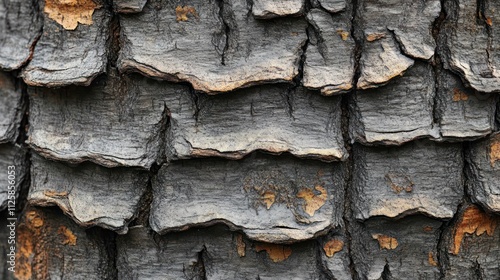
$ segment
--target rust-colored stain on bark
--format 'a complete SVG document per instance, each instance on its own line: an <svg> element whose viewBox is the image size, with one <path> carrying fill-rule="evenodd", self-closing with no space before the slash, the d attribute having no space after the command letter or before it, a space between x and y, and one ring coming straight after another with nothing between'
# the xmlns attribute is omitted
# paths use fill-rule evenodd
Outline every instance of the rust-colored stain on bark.
<svg viewBox="0 0 500 280"><path fill-rule="evenodd" d="M433 252L429 252L428 255L428 261L429 265L437 267L438 265L438 264L434 257Z"/></svg>
<svg viewBox="0 0 500 280"><path fill-rule="evenodd" d="M385 235L379 234L373 234L372 237L373 239L377 240L381 249L383 249L392 250L397 248L399 244L396 238Z"/></svg>
<svg viewBox="0 0 500 280"><path fill-rule="evenodd" d="M30 231L24 226L20 226L17 231L17 243L18 245L16 255L16 269L14 275L16 279L23 280L32 279L32 270L31 261L33 257L34 253L34 247L32 241L32 236Z"/></svg>
<svg viewBox="0 0 500 280"><path fill-rule="evenodd" d="M92 16L95 10L101 7L91 0L46 0L45 3L44 11L48 16L51 19L62 25L64 29L69 30L75 30L79 24L89 25L93 24Z"/></svg>
<svg viewBox="0 0 500 280"><path fill-rule="evenodd" d="M492 26L493 24L492 18L490 17L486 17L485 21L488 26Z"/></svg>
<svg viewBox="0 0 500 280"><path fill-rule="evenodd" d="M199 18L199 16L195 8L191 6L179 6L181 5L177 6L175 10L176 14L176 21L178 22L182 21L186 21L189 19L188 17L189 13L190 15L196 17L194 18Z"/></svg>
<svg viewBox="0 0 500 280"><path fill-rule="evenodd" d="M328 196L327 191L324 187L318 185L314 187L314 190L307 188L303 189L297 193L297 198L305 199L305 203L303 207L304 211L310 216L314 216L315 212L323 206L327 200ZM315 191L319 193L317 195Z"/></svg>
<svg viewBox="0 0 500 280"><path fill-rule="evenodd" d="M44 223L43 219L37 211L33 210L31 211L29 211L26 215L26 219L30 226L36 228L42 227Z"/></svg>
<svg viewBox="0 0 500 280"><path fill-rule="evenodd" d="M382 33L371 33L366 36L366 40L369 42L372 42L386 37L386 34Z"/></svg>
<svg viewBox="0 0 500 280"><path fill-rule="evenodd" d="M490 146L490 154L489 152L490 159L490 163L492 167L495 167L495 163L498 161L500 161L500 134L499 134L492 138L492 140Z"/></svg>
<svg viewBox="0 0 500 280"><path fill-rule="evenodd" d="M331 239L333 240L330 240L324 244L323 249L325 253L326 256L330 258L334 256L335 254L343 249L344 243L342 240L335 239Z"/></svg>
<svg viewBox="0 0 500 280"><path fill-rule="evenodd" d="M73 232L65 226L60 226L57 232L62 238L62 244L64 245L68 245L75 246L77 241L77 238Z"/></svg>
<svg viewBox="0 0 500 280"><path fill-rule="evenodd" d="M424 232L432 232L433 230L434 229L430 226L425 226L423 229Z"/></svg>
<svg viewBox="0 0 500 280"><path fill-rule="evenodd" d="M476 206L474 205L467 208L464 212L459 222L454 229L453 243L451 248L454 255L458 254L460 250L462 241L466 234L476 234L477 237L485 233L489 236L492 236L497 226L498 220L484 212Z"/></svg>
<svg viewBox="0 0 500 280"><path fill-rule="evenodd" d="M276 244L264 243L260 243L255 245L255 248L256 252L266 251L270 259L274 262L281 262L287 259L292 253L292 249L288 246Z"/></svg>
<svg viewBox="0 0 500 280"><path fill-rule="evenodd" d="M262 195L261 197L262 201L266 206L266 209L268 209L268 211L273 204L274 204L276 197L275 193L271 191L265 191Z"/></svg>
<svg viewBox="0 0 500 280"><path fill-rule="evenodd" d="M452 100L456 102L461 101L467 101L469 97L468 96L466 93L457 88L456 87L453 91L453 95Z"/></svg>
<svg viewBox="0 0 500 280"><path fill-rule="evenodd" d="M68 192L66 191L58 192L54 190L44 190L44 195L51 198L63 198L68 196Z"/></svg>
<svg viewBox="0 0 500 280"><path fill-rule="evenodd" d="M409 193L413 191L414 184L410 179L409 177L403 174L393 173L389 173L385 175L385 178L387 183L390 187L396 194L400 194L403 190L407 193Z"/></svg>
<svg viewBox="0 0 500 280"><path fill-rule="evenodd" d="M237 234L236 241L237 252L240 257L244 257L246 254L246 245L241 234Z"/></svg>
<svg viewBox="0 0 500 280"><path fill-rule="evenodd" d="M350 33L341 29L339 29L338 31L337 29L337 34L341 36L339 37L341 37L343 41L346 41L348 38L350 34Z"/></svg>

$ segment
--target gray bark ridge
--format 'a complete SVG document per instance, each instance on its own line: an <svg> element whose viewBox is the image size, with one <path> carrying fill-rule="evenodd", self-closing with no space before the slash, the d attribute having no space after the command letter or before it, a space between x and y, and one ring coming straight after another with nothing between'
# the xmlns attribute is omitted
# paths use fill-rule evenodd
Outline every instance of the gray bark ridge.
<svg viewBox="0 0 500 280"><path fill-rule="evenodd" d="M184 6L181 1L160 1L154 4L148 3L142 13L134 15L120 15L122 31L122 47L117 65L121 71L136 71L151 77L176 81L187 81L197 90L213 94L232 90L257 84L281 81L290 82L298 74L299 62L306 39L306 24L304 20L295 18L281 18L270 21L261 21L254 19L246 0L226 1L204 1L198 0Z"/></svg>
<svg viewBox="0 0 500 280"><path fill-rule="evenodd" d="M4 72L0 72L0 143L4 143L9 142L14 143L18 137L25 106L21 90L19 86L15 81L13 77Z"/></svg>
<svg viewBox="0 0 500 280"><path fill-rule="evenodd" d="M340 224L343 211L343 168L339 163L327 164L316 161L299 160L292 157L274 157L266 155L256 155L237 162L219 159L190 160L175 162L162 167L153 182L153 199L150 220L151 227L160 234L193 226L209 225L222 222L235 229L241 229L250 239L266 242L288 243L312 238Z"/></svg>

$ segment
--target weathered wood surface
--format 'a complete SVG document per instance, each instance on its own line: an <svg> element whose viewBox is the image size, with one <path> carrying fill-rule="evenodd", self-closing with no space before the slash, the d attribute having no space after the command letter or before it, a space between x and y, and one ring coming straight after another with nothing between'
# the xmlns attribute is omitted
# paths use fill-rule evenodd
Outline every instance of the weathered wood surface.
<svg viewBox="0 0 500 280"><path fill-rule="evenodd" d="M103 2L95 3L91 0L61 2L56 0L49 0L45 6L40 2L44 17L43 32L35 47L32 59L22 72L23 80L29 85L55 87L64 86L72 84L83 85L89 85L95 77L104 72L107 62L107 42L110 33L109 26L110 15L108 11L102 8Z"/></svg>
<svg viewBox="0 0 500 280"><path fill-rule="evenodd" d="M37 3L33 1L19 0L6 0L0 2L0 68L7 71L18 69L24 65L29 59L32 54L32 50L39 36L41 35L42 21Z"/></svg>
<svg viewBox="0 0 500 280"><path fill-rule="evenodd" d="M162 236L155 235L141 227L132 228L129 235L117 237L117 255L118 279L239 279L325 279L321 272L317 267L317 246L311 241L298 243L291 245L280 245L254 242L249 240L240 234L231 232L225 227L218 226L199 230L194 229L180 233L172 233Z"/></svg>
<svg viewBox="0 0 500 280"><path fill-rule="evenodd" d="M12 203L19 204L18 197L20 191L26 175L27 166L25 161L26 153L24 149L12 144L0 144L0 170L3 170L0 174L0 182L2 182L3 186L0 190L0 212L8 207L11 208L13 207ZM9 174L9 171L14 171L14 174ZM15 189L9 188L15 185ZM13 169L8 167L13 165ZM11 185L11 181L15 182Z"/></svg>
<svg viewBox="0 0 500 280"><path fill-rule="evenodd" d="M89 163L84 163L77 166L67 166L63 164L46 160L37 155L32 155L31 184L28 198L29 204L40 206L49 206L56 205L62 209L64 213L70 217L81 226L88 227L97 225L123 234L127 232L129 222L137 216L140 200L146 189L149 175L143 171L120 168L109 169Z"/></svg>
<svg viewBox="0 0 500 280"><path fill-rule="evenodd" d="M290 81L298 74L299 62L306 39L306 25L304 20L286 18L269 21L261 21L254 19L245 0L223 1L192 1L187 5L180 1L164 1L150 1L140 14L120 16L122 32L121 40L122 46L118 66L123 71L136 71L152 77L176 81L187 81L197 90L213 93L229 91L238 88L267 82Z"/></svg>
<svg viewBox="0 0 500 280"><path fill-rule="evenodd" d="M354 161L353 180L351 189L354 215L356 219L364 220L376 216L384 216L392 218L419 213L438 218L449 219L453 217L457 208L463 197L463 176L462 172L464 161L462 154L461 144L438 144L425 140L406 144L400 147L365 147L361 145L354 145Z"/></svg>
<svg viewBox="0 0 500 280"><path fill-rule="evenodd" d="M179 161L162 167L153 182L153 198L150 222L153 229L160 233L176 230L195 225L208 225L218 222L224 222L233 228L242 229L251 239L269 242L293 242L311 238L339 224L342 220L344 184L342 164L326 164L315 161L307 161L284 157L276 158L265 155L256 155L237 162L211 159Z"/></svg>
<svg viewBox="0 0 500 280"><path fill-rule="evenodd" d="M497 27L500 25L500 2L491 0L477 1L457 0L459 1L445 1L444 10L447 16L440 31L440 39L441 43L440 54L444 59L445 67L452 70L457 73L473 88L479 91L486 92L500 92L500 74L497 69L500 65L500 53L499 49L500 39L500 33Z"/></svg>
<svg viewBox="0 0 500 280"><path fill-rule="evenodd" d="M147 0L113 0L114 10L119 13L138 13L142 11L147 2Z"/></svg>
<svg viewBox="0 0 500 280"><path fill-rule="evenodd" d="M312 6L316 8L320 8L320 7L326 10L331 13L335 13L343 11L346 9L348 4L352 3L351 1L347 2L346 0L311 0L311 2Z"/></svg>
<svg viewBox="0 0 500 280"><path fill-rule="evenodd" d="M254 0L252 3L252 14L257 18L268 19L277 17L288 16L297 16L301 15L304 11L305 0Z"/></svg>
<svg viewBox="0 0 500 280"><path fill-rule="evenodd" d="M10 142L14 142L18 136L22 118L25 109L25 105L20 87L16 82L13 77L4 72L0 72L0 143Z"/></svg>

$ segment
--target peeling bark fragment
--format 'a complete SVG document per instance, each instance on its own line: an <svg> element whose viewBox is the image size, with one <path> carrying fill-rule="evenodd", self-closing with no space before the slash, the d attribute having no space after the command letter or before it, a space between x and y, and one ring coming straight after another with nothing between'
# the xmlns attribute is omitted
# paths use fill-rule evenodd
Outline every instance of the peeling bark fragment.
<svg viewBox="0 0 500 280"><path fill-rule="evenodd" d="M458 218L453 224L446 228L443 238L441 255L447 254L444 265L444 279L498 279L500 276L499 266L500 260L500 217L488 214L478 207L474 205L466 205L460 209Z"/></svg>
<svg viewBox="0 0 500 280"><path fill-rule="evenodd" d="M60 20L61 24L51 19L50 14L44 13L44 20L43 33L34 50L33 58L23 70L22 75L25 82L29 85L35 86L58 87L72 84L88 86L94 78L105 71L107 60L107 42L109 35L109 31L108 24L111 16L105 9L101 8L93 12L91 25L80 25L77 29L75 25L78 21L90 24L90 18L88 20L68 19L64 14L58 14L55 18ZM76 17L91 17L88 15L83 15L79 12L76 12ZM103 6L101 2L98 6Z"/></svg>
<svg viewBox="0 0 500 280"><path fill-rule="evenodd" d="M348 246L349 239L346 237L345 228L341 228L337 228L331 231L325 236L318 239L321 249L320 255L321 259L320 260L329 275L328 279L353 279L350 268L350 258Z"/></svg>
<svg viewBox="0 0 500 280"><path fill-rule="evenodd" d="M14 206L9 198L13 196L16 200L15 203L18 204L17 197L24 179L26 170L27 169L25 161L26 151L20 147L10 144L0 144L0 171L0 182L2 182L3 186L0 190L0 212L7 208L11 209L16 207ZM15 189L10 187L15 185ZM9 168L10 165L14 168Z"/></svg>
<svg viewBox="0 0 500 280"><path fill-rule="evenodd" d="M147 2L147 0L113 0L114 10L118 13L122 13L126 14L133 13L137 13L142 12L142 11L144 7Z"/></svg>
<svg viewBox="0 0 500 280"><path fill-rule="evenodd" d="M466 158L468 163L466 172L468 178L467 183L467 191L473 201L481 205L490 211L500 213L500 133L494 133L490 138L473 143L467 153Z"/></svg>
<svg viewBox="0 0 500 280"><path fill-rule="evenodd" d="M403 146L386 148L378 147L365 147L357 144L354 149L354 173L352 190L353 200L353 210L356 219L364 220L374 216L398 217L416 213L421 213L437 218L447 219L452 218L463 196L462 175L463 161L460 144L439 144L428 141L407 143ZM407 191L394 192L394 181L388 180L394 174L405 177L408 182L400 185ZM411 184L411 189L405 188Z"/></svg>
<svg viewBox="0 0 500 280"><path fill-rule="evenodd" d="M271 244L267 247L287 247L291 255L279 262L275 262L267 256L269 251L256 252L260 245L242 238L247 248L245 257L240 257L237 250L237 233L233 233L224 227L218 226L201 229L194 229L179 233L170 233L163 236L157 236L140 227L131 228L129 234L117 237L117 257L118 279L147 279L151 278L160 279L262 279L322 279L316 265L316 249L318 249L313 242L303 242L287 246Z"/></svg>
<svg viewBox="0 0 500 280"><path fill-rule="evenodd" d="M372 1L361 0L358 4L358 15L357 22L364 34L363 51L360 62L361 75L358 81L358 88L364 89L376 87L385 84L391 79L402 74L413 64L413 60L405 56L429 60L434 54L435 43L432 34L432 27L433 23L440 13L441 7L439 0L423 1L415 1L411 0L397 1L388 0Z"/></svg>
<svg viewBox="0 0 500 280"><path fill-rule="evenodd" d="M161 168L158 175L153 182L153 201L150 222L153 229L160 233L176 230L180 230L196 225L204 225L224 222L233 228L242 229L250 238L264 242L279 243L297 241L311 238L339 224L341 220L343 203L343 173L341 164L327 164L314 161L298 160L291 157L274 157L266 155L256 155L236 162L224 160L209 159L174 162ZM300 191L305 188L315 188L323 190L314 195L320 203L312 203L300 197ZM261 198L270 191L276 194L275 202L268 208Z"/></svg>
<svg viewBox="0 0 500 280"><path fill-rule="evenodd" d="M51 19L62 25L64 29L69 30L74 30L77 28L78 24L91 25L93 24L92 17L95 9L100 8L100 6L93 1L95 0L45 0L44 11L50 19Z"/></svg>
<svg viewBox="0 0 500 280"><path fill-rule="evenodd" d="M359 279L384 279L382 274L389 273L392 279L439 279L440 275L439 268L429 262L429 254L437 255L441 222L424 216L416 215L397 220L390 220L378 217L369 219L363 223L353 222L351 231L352 239L352 256ZM430 230L424 230L424 228L430 228Z"/></svg>
<svg viewBox="0 0 500 280"><path fill-rule="evenodd" d="M45 209L29 207L25 211L17 230L16 279L22 280L35 279L111 279L112 264L105 250L107 245L104 239L106 234L103 230L85 231L72 222L59 211L52 208Z"/></svg>
<svg viewBox="0 0 500 280"><path fill-rule="evenodd" d="M486 94L480 93L464 87L459 78L447 71L439 71L436 110L438 116L441 134L446 139L472 139L488 135L494 130L495 114L495 109L498 98L496 95Z"/></svg>
<svg viewBox="0 0 500 280"><path fill-rule="evenodd" d="M304 10L304 0L254 0L252 7L252 14L257 18L268 19L277 17L288 16L298 16L302 14Z"/></svg>
<svg viewBox="0 0 500 280"><path fill-rule="evenodd" d="M16 139L18 135L20 125L24 111L24 107L21 89L16 85L12 77L3 72L0 72L0 143L10 142L13 143Z"/></svg>
<svg viewBox="0 0 500 280"><path fill-rule="evenodd" d="M109 229L117 231L122 234L126 233L128 223L136 216L140 199L146 189L148 176L146 172L121 168L107 169L90 163L86 163L73 167L46 160L37 155L32 155L31 184L28 200L31 204L41 206L57 205L69 216L80 225L86 227L97 225Z"/></svg>
<svg viewBox="0 0 500 280"><path fill-rule="evenodd" d="M9 71L18 69L24 65L30 58L35 43L40 35L42 26L42 20L37 6L32 1L20 0L4 0L0 2L0 68Z"/></svg>
<svg viewBox="0 0 500 280"><path fill-rule="evenodd" d="M165 129L168 113L163 98L168 95L180 95L183 91L187 92L187 88L176 85L164 85L160 89L157 84L137 79L144 82L132 82L130 78L111 74L108 79L99 79L90 87L71 87L53 90L37 88L30 88L30 125L28 142L32 148L45 157L77 163L88 160L107 167L122 166L136 166L149 169L154 162L158 161L161 153L162 136L160 132Z"/></svg>
<svg viewBox="0 0 500 280"><path fill-rule="evenodd" d="M345 92L349 90L353 87L354 73L354 56L355 44L351 32L350 10L337 15L332 15L319 9L312 9L307 15L307 19L314 28L318 37L316 42L311 41L307 48L305 58L303 84L308 88L319 89L323 95L330 95Z"/></svg>
<svg viewBox="0 0 500 280"><path fill-rule="evenodd" d="M186 81L191 83L194 89L214 94L252 85L280 81L291 81L298 73L299 63L303 45L306 41L306 25L304 20L284 18L271 21L261 21L254 19L246 0L224 1L218 4L216 0L204 1L198 0L188 3L198 12L198 17L193 17L183 21L178 21L175 13L176 7L184 5L180 0L166 0L155 3L148 3L141 14L120 16L122 31L122 47L118 64L121 71L136 71L152 77L174 81Z"/></svg>
<svg viewBox="0 0 500 280"><path fill-rule="evenodd" d="M347 152L344 148L341 129L341 119L340 98L331 98L323 97L300 87L291 91L283 85L267 85L237 91L230 95L211 96L197 95L197 104L193 104L193 98L188 95L180 95L167 104L171 115L169 132L167 134L167 156L172 159L184 159L194 157L218 156L234 159L239 159L257 149L276 154L287 152L299 157L319 159L325 161L343 160L347 158Z"/></svg>
<svg viewBox="0 0 500 280"><path fill-rule="evenodd" d="M440 54L444 59L445 67L460 75L472 88L482 92L500 92L500 72L496 69L500 67L500 32L498 28L500 25L500 17L498 12L500 9L500 2L487 0L475 1L458 0L456 1L446 1L444 6L447 16L441 29L439 38L443 46L440 50Z"/></svg>
<svg viewBox="0 0 500 280"><path fill-rule="evenodd" d="M384 88L356 92L350 104L350 136L354 141L364 143L401 144L419 138L429 136L438 137L437 132L433 130L433 109L435 90L434 74L431 66L418 62L402 77L394 80Z"/></svg>

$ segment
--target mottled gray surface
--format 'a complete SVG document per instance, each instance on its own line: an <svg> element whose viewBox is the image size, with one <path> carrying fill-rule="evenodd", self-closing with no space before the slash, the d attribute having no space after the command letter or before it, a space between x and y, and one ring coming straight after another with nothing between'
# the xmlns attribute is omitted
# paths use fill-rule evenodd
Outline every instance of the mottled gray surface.
<svg viewBox="0 0 500 280"><path fill-rule="evenodd" d="M486 92L500 92L500 74L497 68L500 67L500 33L498 27L500 24L500 2L492 0L473 1L461 0L454 1L445 1L444 9L447 15L446 19L440 31L440 40L442 45L440 55L444 58L445 66L457 73L473 88L479 91Z"/></svg>
<svg viewBox="0 0 500 280"><path fill-rule="evenodd" d="M16 145L10 144L0 144L0 182L2 182L3 186L0 190L0 212L8 207L13 207L12 203L19 204L17 200L24 178L26 175L27 168L25 160L26 151ZM16 186L14 190L8 188L12 185ZM14 171L16 174L9 174L10 171ZM10 184L12 179L15 184ZM15 166L12 170L9 166ZM10 199L13 195L15 199ZM7 202L11 200L12 202Z"/></svg>
<svg viewBox="0 0 500 280"><path fill-rule="evenodd" d="M299 62L302 51L302 45L306 42L305 20L293 18L276 19L271 21L254 19L245 0L225 1L218 2L214 0L207 1L197 0L185 5L179 0L149 2L141 14L120 16L122 47L118 64L121 71L137 71L152 77L176 81L187 81L197 90L213 93L230 91L237 88L256 84L280 81L291 81L298 73Z"/></svg>
<svg viewBox="0 0 500 280"><path fill-rule="evenodd" d="M235 159L239 159L255 150L261 150L273 153L288 152L296 156L304 158L316 158L324 161L343 160L347 159L347 152L344 147L341 129L341 117L340 98L333 98L323 97L314 92L299 88L291 89L283 85L272 85L240 90L227 95L213 96L207 96L203 94L193 96L187 95L180 95L168 98L173 100L167 103L171 118L167 137L167 156L171 159L183 159L193 157L217 156Z"/></svg>
<svg viewBox="0 0 500 280"><path fill-rule="evenodd" d="M45 12L44 17L43 33L36 45L34 49L33 57L27 66L23 69L22 76L27 85L38 86L55 87L64 86L72 84L88 86L94 78L105 71L108 52L107 47L110 33L109 22L111 16L109 12L102 8L94 11L92 18L94 22L90 25L79 24L75 30L67 30L60 24L50 18Z"/></svg>
<svg viewBox="0 0 500 280"><path fill-rule="evenodd" d="M251 239L269 242L289 242L308 239L340 223L342 217L344 185L343 172L340 164L327 164L316 161L300 160L290 157L276 157L258 154L240 161L217 160L213 159L180 161L162 167L153 182L153 200L150 219L151 227L159 233L181 229L187 226L211 224L217 222L223 222L235 228L242 229Z"/></svg>
<svg viewBox="0 0 500 280"><path fill-rule="evenodd" d="M0 2L0 69L9 70L13 70L18 69L26 63L31 55L34 44L41 33L42 21L37 5L35 1L19 0L5 0Z"/></svg>
<svg viewBox="0 0 500 280"><path fill-rule="evenodd" d="M0 72L0 143L10 142L14 142L18 136L20 128L20 125L23 115L25 109L20 85L16 83L13 77L4 72Z"/></svg>
<svg viewBox="0 0 500 280"><path fill-rule="evenodd" d="M87 227L96 225L116 231L123 234L127 232L127 225L137 214L139 202L147 186L148 176L147 172L130 169L118 168L109 169L89 163L84 163L77 166L68 166L61 163L46 160L35 154L32 156L31 177L31 183L28 200L32 205L45 206L57 205L79 225Z"/></svg>
<svg viewBox="0 0 500 280"><path fill-rule="evenodd" d="M420 213L438 218L448 219L452 218L463 196L463 180L462 176L463 162L461 144L438 144L434 142L421 140L417 142L412 142L399 147L365 147L358 144L354 146L354 161L353 180L351 189L354 215L356 219L364 220L374 216L384 216L392 218L416 213Z"/></svg>
<svg viewBox="0 0 500 280"><path fill-rule="evenodd" d="M252 7L252 14L257 18L269 19L272 18L286 16L297 16L302 14L304 10L304 0L254 0Z"/></svg>
<svg viewBox="0 0 500 280"><path fill-rule="evenodd" d="M430 136L439 136L437 129L433 129L433 110L435 91L434 73L431 66L418 62L402 77L395 79L382 88L356 92L350 101L350 134L353 141L364 143L391 144L401 144L418 138Z"/></svg>
<svg viewBox="0 0 500 280"><path fill-rule="evenodd" d="M418 215L408 217L398 220L391 220L378 217L369 219L362 224L358 222L353 222L351 230L352 238L352 255L358 279L440 279L440 273L438 265L438 244L442 222Z"/></svg>
<svg viewBox="0 0 500 280"><path fill-rule="evenodd" d="M138 13L142 11L147 1L148 0L114 0L113 3L115 11L119 13Z"/></svg>
<svg viewBox="0 0 500 280"><path fill-rule="evenodd" d="M490 211L500 213L500 133L495 133L489 137L489 138L472 143L466 155L468 165L467 166L467 191L473 201L481 205Z"/></svg>
<svg viewBox="0 0 500 280"><path fill-rule="evenodd" d="M331 13L335 13L340 12L345 10L348 4L347 2L346 4L346 0L311 0L313 7L317 7L317 8L321 7ZM349 4L351 3L350 1Z"/></svg>
<svg viewBox="0 0 500 280"><path fill-rule="evenodd" d="M309 88L320 89L322 94L329 95L345 92L352 89L354 81L355 45L351 32L351 6L347 11L332 16L328 13L320 9L313 9L308 13L306 18L313 28L309 33L310 43L307 48L305 56L304 68L303 85Z"/></svg>
<svg viewBox="0 0 500 280"><path fill-rule="evenodd" d="M178 233L172 233L162 236L158 236L148 232L145 228L140 227L132 228L129 234L125 236L119 236L117 240L117 266L119 270L118 279L218 279L321 279L321 273L316 266L316 252L317 248L313 242L304 242L291 245L272 245L276 255L283 256L285 251L292 253L287 258L278 262L272 261L265 250L260 251L266 244L251 241L237 233L233 233L224 227L217 226L203 229L194 229Z"/></svg>

